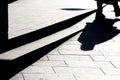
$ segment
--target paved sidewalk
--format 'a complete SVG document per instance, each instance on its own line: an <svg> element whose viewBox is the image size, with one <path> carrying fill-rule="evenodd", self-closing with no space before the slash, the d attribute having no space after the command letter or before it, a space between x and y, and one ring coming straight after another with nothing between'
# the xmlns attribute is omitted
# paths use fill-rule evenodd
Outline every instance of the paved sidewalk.
<svg viewBox="0 0 120 80"><path fill-rule="evenodd" d="M84 31L81 32L58 47L43 57L39 60L28 67L22 71L11 78L10 80L115 80L113 79L119 80L120 76L120 41L119 26L120 22L119 21L115 22L114 12L112 12L113 8L110 6L106 6L104 9L104 15L105 13L107 20L106 18L105 22L95 21L95 13L86 18L75 25L78 29L84 28ZM92 0L79 0L75 1L71 0L59 0L61 1L53 0L49 1L43 0L36 0L35 2L32 0L17 0L19 1L11 4L10 5L10 30L9 35L10 33L10 38L33 31L46 26L65 20L75 16L86 12L92 10L96 8L96 3ZM95 44L87 43L85 42L89 42L90 41ZM14 13L13 10L17 10ZM115 27L117 28L113 28L113 24ZM64 33L61 34L64 35ZM20 11L23 10L22 12Z"/></svg>

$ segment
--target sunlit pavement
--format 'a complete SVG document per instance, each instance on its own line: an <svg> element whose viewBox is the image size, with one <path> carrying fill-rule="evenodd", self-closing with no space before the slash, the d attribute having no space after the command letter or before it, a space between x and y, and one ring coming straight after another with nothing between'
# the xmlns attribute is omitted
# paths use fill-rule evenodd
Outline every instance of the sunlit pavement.
<svg viewBox="0 0 120 80"><path fill-rule="evenodd" d="M11 60L16 58L26 53L45 45L45 44L49 44L49 42L55 41L54 38L60 39L61 35L68 35L75 31L82 29L85 29L75 36L56 48L36 62L29 66L25 69L21 71L10 79L11 80L115 80L113 79L119 80L120 76L120 40L119 27L120 21L114 22L115 18L116 19L114 15L113 8L109 5L104 8L104 13L106 17L106 22L98 21L95 20L95 13L92 14L86 18L76 24L66 32L64 30L57 34L57 33L41 40L35 41L33 44L31 43L19 48L14 49L10 51L0 54L0 59ZM34 0L36 1L30 0L19 0L15 2L10 4L9 5L9 38L12 38L23 34L28 33L47 26L57 23L87 12L96 9L96 2L93 0L58 0L60 1L54 0Z"/></svg>

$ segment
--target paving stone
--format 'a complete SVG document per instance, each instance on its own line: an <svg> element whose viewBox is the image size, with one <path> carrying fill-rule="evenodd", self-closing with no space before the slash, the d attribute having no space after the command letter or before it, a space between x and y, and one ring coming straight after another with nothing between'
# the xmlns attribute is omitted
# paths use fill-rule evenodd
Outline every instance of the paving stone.
<svg viewBox="0 0 120 80"><path fill-rule="evenodd" d="M120 61L120 56L92 56L93 60L96 61Z"/></svg>
<svg viewBox="0 0 120 80"><path fill-rule="evenodd" d="M108 68L106 67L110 68L114 68L112 64L109 62L99 62L85 61L66 61L67 65L70 67L85 67L98 68L103 67Z"/></svg>
<svg viewBox="0 0 120 80"><path fill-rule="evenodd" d="M84 75L79 74L75 74L76 79L79 80L119 80L120 76L107 75L88 75L84 74Z"/></svg>
<svg viewBox="0 0 120 80"><path fill-rule="evenodd" d="M104 72L106 75L120 75L120 69L112 68L108 68L110 67L106 68L101 68Z"/></svg>
<svg viewBox="0 0 120 80"><path fill-rule="evenodd" d="M25 78L25 80L75 80L74 76L71 74L66 74L62 73L64 74L24 74Z"/></svg>
<svg viewBox="0 0 120 80"><path fill-rule="evenodd" d="M76 40L74 41L68 40L70 41L68 41L62 44L65 45L69 45L67 44L72 45L79 45L81 44L77 41Z"/></svg>
<svg viewBox="0 0 120 80"><path fill-rule="evenodd" d="M103 75L103 72L98 68L89 68L91 67L87 68L83 67L76 68L70 67L72 68L68 67L53 67L53 69L54 69L56 73L74 73L87 74L99 74Z"/></svg>
<svg viewBox="0 0 120 80"><path fill-rule="evenodd" d="M71 55L48 55L49 60L52 60L50 61L55 60L69 60L72 61L70 60L75 61L92 61L91 57L89 56L83 56Z"/></svg>
<svg viewBox="0 0 120 80"><path fill-rule="evenodd" d="M65 55L84 55L88 56L89 55L100 56L104 55L98 50L94 50L88 51L76 50L71 49L73 50L69 49L70 50L66 49L59 49L58 52L59 50L60 54Z"/></svg>
<svg viewBox="0 0 120 80"><path fill-rule="evenodd" d="M23 73L31 73L29 74L36 73L54 73L53 69L51 68L53 67L47 67L43 66L45 67L37 66L30 66L27 68L20 72Z"/></svg>
<svg viewBox="0 0 120 80"><path fill-rule="evenodd" d="M60 49L68 49L66 50L70 49L71 51L71 49L76 50L80 50L80 45L63 45L58 48Z"/></svg>
<svg viewBox="0 0 120 80"><path fill-rule="evenodd" d="M120 50L120 47L119 42L113 42L109 41L107 42L106 42L96 46L96 50L97 48L102 54L108 56L110 55L113 56L111 55L115 56L116 55L117 56Z"/></svg>
<svg viewBox="0 0 120 80"><path fill-rule="evenodd" d="M33 64L31 65L37 66L41 66L39 67L43 66L47 67L48 65L48 67L57 66L67 66L64 61L38 61Z"/></svg>

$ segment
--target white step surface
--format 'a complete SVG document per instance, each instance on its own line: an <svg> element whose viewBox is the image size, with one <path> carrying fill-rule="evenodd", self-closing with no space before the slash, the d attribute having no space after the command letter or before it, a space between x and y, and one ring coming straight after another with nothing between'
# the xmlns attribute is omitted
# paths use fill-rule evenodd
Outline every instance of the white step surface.
<svg viewBox="0 0 120 80"><path fill-rule="evenodd" d="M37 49L44 46L56 41L65 37L73 33L83 29L85 27L86 23L85 22L89 20L91 20L91 16L95 16L93 15L91 15L88 19L88 17L85 19L84 19L78 23L72 26L71 27L64 30L58 32L49 36L36 41L30 43L22 46L9 51L5 52L1 54L0 55L0 59L7 60L11 60L16 59L16 58L28 53Z"/></svg>

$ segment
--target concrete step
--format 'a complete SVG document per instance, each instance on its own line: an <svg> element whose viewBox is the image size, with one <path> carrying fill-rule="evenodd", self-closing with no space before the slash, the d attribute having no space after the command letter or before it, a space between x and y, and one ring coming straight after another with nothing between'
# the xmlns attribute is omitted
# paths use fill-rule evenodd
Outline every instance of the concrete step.
<svg viewBox="0 0 120 80"><path fill-rule="evenodd" d="M1 70L8 69L6 71L8 72L2 71L1 71L2 75L7 75L9 79L10 78L25 68L29 66L36 61L40 59L40 58L48 53L54 49L59 46L66 41L77 34L82 31L82 30L85 26L86 25L86 21L89 19L91 22L91 17L87 17L91 14L95 12L95 10L91 11L93 12L89 12L75 17L65 21L68 21L65 23L70 24L71 22L75 22L74 23L73 25L66 28L65 29L61 28L63 30L58 30L58 31L51 34L48 35L50 36L44 36L44 37L40 39L38 38L38 41L37 39L33 39L33 42L29 43L30 44L25 44L22 46L20 46L14 49L10 50L8 48L8 51L6 52L1 53L0 56L1 61L0 65L2 65L3 69L1 67ZM35 35L35 34L30 37L26 37L28 38L32 38L32 36L38 37ZM21 38L23 39L19 41L23 41L22 40L24 41L24 38ZM17 38L16 42L18 40ZM9 66L9 68L6 67ZM52 29L54 30L53 27ZM93 14L92 16L94 16ZM15 37L14 39L16 39ZM4 62L6 63L3 63Z"/></svg>
<svg viewBox="0 0 120 80"><path fill-rule="evenodd" d="M88 16L89 15L95 11L91 11L93 12L88 12L84 14L80 15L77 16L67 20L53 25L30 33L17 37L10 40L9 41L9 42L4 45L2 45L0 52L1 52L0 57L2 59L6 59L4 58L9 59L9 58L13 59L21 55L23 55L36 49L46 45L50 43L54 42L67 36L71 34L84 28L83 22L81 25L81 23L82 21L81 20ZM13 56L16 55L18 56ZM80 21L81 21L80 23L79 21ZM30 44L27 44L28 43ZM22 46L23 45L25 46ZM5 56L7 57L4 57Z"/></svg>

